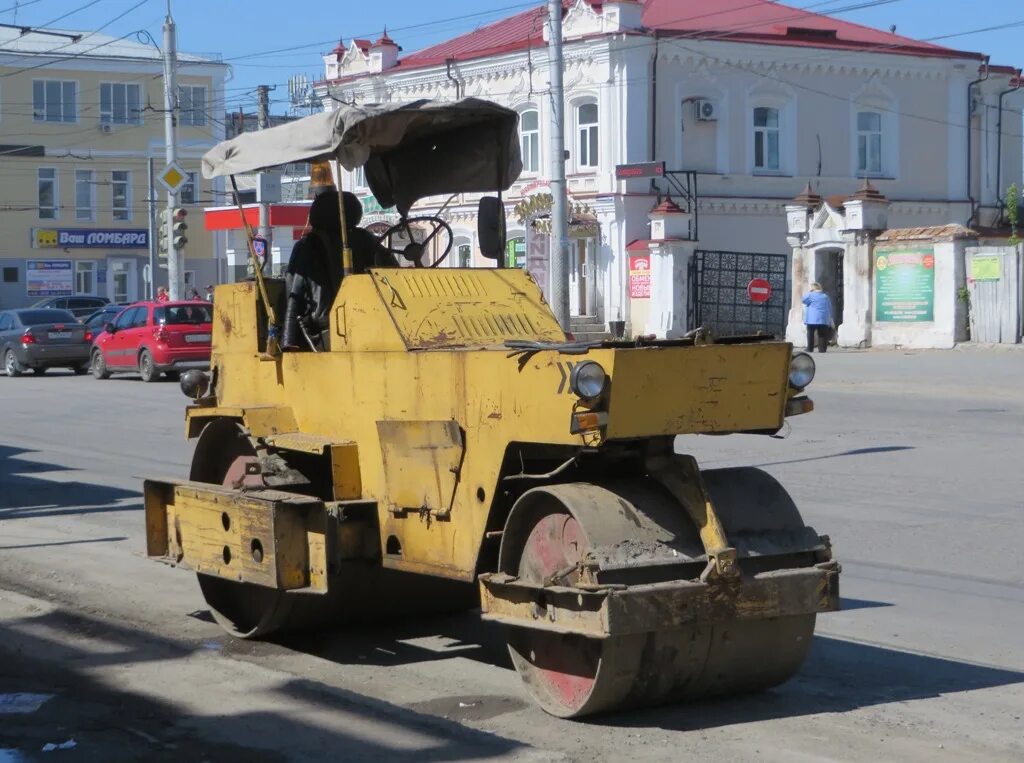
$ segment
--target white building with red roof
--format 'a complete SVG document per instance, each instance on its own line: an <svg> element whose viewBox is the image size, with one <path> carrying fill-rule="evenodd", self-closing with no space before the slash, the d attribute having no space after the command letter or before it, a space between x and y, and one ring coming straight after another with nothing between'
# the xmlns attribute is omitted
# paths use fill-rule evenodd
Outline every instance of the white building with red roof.
<svg viewBox="0 0 1024 763"><path fill-rule="evenodd" d="M808 184L824 199L848 199L867 178L889 201L889 225L907 227L954 223L988 227L1000 222L1003 194L1012 182L1020 183L1022 170L1021 99L1016 96L1017 70L990 64L984 54L959 51L764 0L570 0L564 3L567 173L573 216L571 313L593 316L602 324L622 318L640 334L660 309L658 333L684 330L695 318L687 283L657 284L657 278L683 282L690 267L651 265L650 294L667 294L671 305L655 304L638 320L636 298L630 299L630 255L646 249L693 259L693 250L788 255L785 205ZM546 9L541 5L431 47L405 55L391 37L343 43L324 57L325 79L317 87L326 108L335 102L373 102L480 96L520 111L524 172L507 195L511 263L545 248L544 203L550 150ZM668 194L681 206L689 246L656 245L651 212ZM458 237L454 267L475 261L475 199L465 199L446 210ZM663 161L666 176L620 179L617 165ZM787 295L783 271L777 315L784 324ZM358 172L346 181L368 195Z"/></svg>

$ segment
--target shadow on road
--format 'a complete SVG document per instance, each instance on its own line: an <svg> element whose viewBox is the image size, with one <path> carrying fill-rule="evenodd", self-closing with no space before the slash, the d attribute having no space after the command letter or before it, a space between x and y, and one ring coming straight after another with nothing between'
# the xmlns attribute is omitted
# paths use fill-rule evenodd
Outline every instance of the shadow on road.
<svg viewBox="0 0 1024 763"><path fill-rule="evenodd" d="M19 550L60 546L74 545L94 543L103 543L118 542L128 540L128 536L115 536L111 537L75 540L67 541L60 541L26 544L0 546L0 551L5 550Z"/></svg>
<svg viewBox="0 0 1024 763"><path fill-rule="evenodd" d="M44 472L69 472L74 471L65 466L15 457L35 453L31 450L0 445L0 520L14 519L24 517L43 517L106 512L140 511L143 504L119 505L124 499L140 498L139 493L103 485L75 480L59 481L32 476Z"/></svg>
<svg viewBox="0 0 1024 763"><path fill-rule="evenodd" d="M55 695L35 713L18 717L18 724L0 725L0 748L19 749L31 757L44 743L76 739L76 749L61 752L61 761L119 760L160 761L205 760L265 763L289 760L343 759L350 761L411 760L436 762L506 757L527 746L490 733L479 732L455 722L353 693L315 680L268 675L259 691L240 690L234 703L231 685L197 682L217 662L230 675L230 664L198 645L141 633L87 616L59 611L0 622L0 692L35 692ZM115 678L134 668L141 672L125 682L152 686L147 692L119 689ZM167 663L156 677L153 673L159 663ZM216 705L215 710L203 711L195 708Z"/></svg>
<svg viewBox="0 0 1024 763"><path fill-rule="evenodd" d="M831 454L788 460L754 464L752 466L759 468L782 465L816 461L849 456L877 454L902 451L915 449L915 446L879 446L873 447L860 448Z"/></svg>
<svg viewBox="0 0 1024 763"><path fill-rule="evenodd" d="M682 731L825 713L841 713L864 707L931 698L949 694L1024 683L1024 673L816 635L808 661L795 678L777 688L756 694L653 709L633 714L622 713L595 719L595 724L628 727L656 727Z"/></svg>

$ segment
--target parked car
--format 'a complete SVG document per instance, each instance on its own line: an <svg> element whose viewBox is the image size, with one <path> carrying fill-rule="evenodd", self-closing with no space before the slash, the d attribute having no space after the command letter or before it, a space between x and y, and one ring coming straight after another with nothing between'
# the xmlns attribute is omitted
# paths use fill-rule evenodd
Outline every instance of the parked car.
<svg viewBox="0 0 1024 763"><path fill-rule="evenodd" d="M108 304L86 316L79 319L81 323L91 330L95 336L101 333L106 323L112 322L123 309L128 306L128 302L118 304Z"/></svg>
<svg viewBox="0 0 1024 763"><path fill-rule="evenodd" d="M49 297L36 302L30 307L37 308L50 308L70 311L76 318L86 316L109 303L109 299L103 297L85 296L73 296L71 297Z"/></svg>
<svg viewBox="0 0 1024 763"><path fill-rule="evenodd" d="M183 301L179 302L139 302L124 308L95 339L90 362L93 375L98 379L107 379L111 373L138 372L145 382L155 381L164 373L174 377L182 370L193 368L208 368L211 350L212 306L206 301Z"/></svg>
<svg viewBox="0 0 1024 763"><path fill-rule="evenodd" d="M69 367L77 374L85 373L89 368L90 350L94 334L78 321L70 311L50 308L23 308L0 312L0 351L7 376L16 377L30 370L39 375L53 367Z"/></svg>

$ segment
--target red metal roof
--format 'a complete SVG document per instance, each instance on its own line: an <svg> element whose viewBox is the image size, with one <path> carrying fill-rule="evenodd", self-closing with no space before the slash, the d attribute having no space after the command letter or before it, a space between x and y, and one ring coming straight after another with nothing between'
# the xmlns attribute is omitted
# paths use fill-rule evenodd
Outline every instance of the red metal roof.
<svg viewBox="0 0 1024 763"><path fill-rule="evenodd" d="M862 50L921 56L982 58L981 54L959 51L766 0L706 0L698 4L688 0L644 0L642 22L647 32L656 30L666 38L684 38L717 39L814 48ZM539 6L403 57L391 71L399 71L441 65L450 60L465 61L544 45L543 30L546 8ZM602 4L596 0L586 0L598 8ZM563 7L575 4L570 0L563 0ZM999 72L1005 67L992 67Z"/></svg>

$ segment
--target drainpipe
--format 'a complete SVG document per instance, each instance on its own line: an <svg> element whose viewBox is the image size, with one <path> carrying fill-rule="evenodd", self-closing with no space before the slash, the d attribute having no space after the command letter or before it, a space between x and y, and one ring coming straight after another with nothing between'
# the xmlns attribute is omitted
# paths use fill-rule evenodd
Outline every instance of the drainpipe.
<svg viewBox="0 0 1024 763"><path fill-rule="evenodd" d="M454 58L450 58L445 60L446 68L446 75L448 80L454 83L456 91L456 98L461 100L462 96L461 83L452 73L452 65L457 60Z"/></svg>
<svg viewBox="0 0 1024 763"><path fill-rule="evenodd" d="M970 205L971 213L966 224L969 228L974 222L977 211L972 193L972 185L971 181L972 167L972 91L975 86L987 80L989 76L989 70L988 66L990 57L985 55L981 66L982 76L969 83L967 90L967 115L966 119L967 129L967 156L966 160L967 168L967 194Z"/></svg>
<svg viewBox="0 0 1024 763"><path fill-rule="evenodd" d="M1003 107L1004 97L1020 89L1022 70L1018 68L1014 77L1011 81L1011 87L999 93L998 100L997 141L997 160L996 181L997 197L999 201L1000 212L997 225L1002 223L1005 210L1005 202L1001 185L1001 157L1003 138L1002 126L1003 120Z"/></svg>

